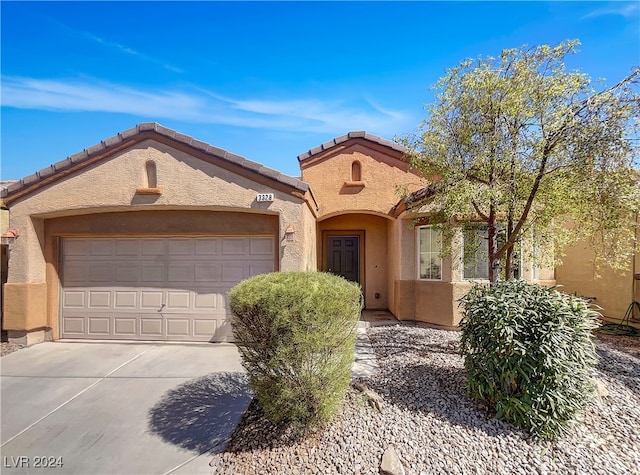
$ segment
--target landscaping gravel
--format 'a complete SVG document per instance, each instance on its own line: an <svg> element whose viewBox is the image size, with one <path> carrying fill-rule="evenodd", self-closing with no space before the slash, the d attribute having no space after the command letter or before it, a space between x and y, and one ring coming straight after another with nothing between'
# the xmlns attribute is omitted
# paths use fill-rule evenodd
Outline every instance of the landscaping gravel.
<svg viewBox="0 0 640 475"><path fill-rule="evenodd" d="M256 403L252 404L225 451L214 459L217 474L378 474L383 453L390 447L394 448L407 474L640 474L640 359L602 342L597 343L601 360L596 374L608 392L599 403L592 404L584 415L584 423L571 429L569 434L552 443L533 440L522 431L492 418L465 396L465 376L462 359L458 354L459 333L417 327L395 326L368 329L368 333L377 355L380 371L377 375L355 381L369 388L383 398L378 411L375 401L354 387L349 390L342 412L325 430L302 441L289 440L261 417Z"/></svg>
<svg viewBox="0 0 640 475"><path fill-rule="evenodd" d="M4 341L0 343L0 357L4 356L19 350L20 349L24 348L24 345L18 344L11 342L6 342Z"/></svg>

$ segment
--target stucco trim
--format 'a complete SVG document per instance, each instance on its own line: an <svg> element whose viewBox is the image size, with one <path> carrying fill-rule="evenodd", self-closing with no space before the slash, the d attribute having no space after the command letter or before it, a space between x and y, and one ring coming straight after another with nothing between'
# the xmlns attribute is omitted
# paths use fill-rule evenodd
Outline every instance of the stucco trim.
<svg viewBox="0 0 640 475"><path fill-rule="evenodd" d="M156 188L150 188L138 187L140 188L136 188L136 194L147 195L160 195L163 193L163 189L155 187Z"/></svg>
<svg viewBox="0 0 640 475"><path fill-rule="evenodd" d="M384 218L390 221L395 221L395 218L389 214L385 213L379 212L363 209L353 209L348 211L340 210L336 211L322 216L317 218L317 222L321 222L338 216L347 215L358 214L363 215L370 215Z"/></svg>

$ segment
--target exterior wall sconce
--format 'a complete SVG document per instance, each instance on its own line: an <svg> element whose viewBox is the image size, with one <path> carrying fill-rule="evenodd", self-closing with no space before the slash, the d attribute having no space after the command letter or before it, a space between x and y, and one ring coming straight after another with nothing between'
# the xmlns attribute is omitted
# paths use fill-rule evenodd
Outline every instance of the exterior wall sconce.
<svg viewBox="0 0 640 475"><path fill-rule="evenodd" d="M295 228L293 225L289 225L285 232L285 237L286 241L293 241L294 239L295 232Z"/></svg>
<svg viewBox="0 0 640 475"><path fill-rule="evenodd" d="M14 243L15 241L19 236L19 230L17 229L10 229L6 231L8 232L3 233L0 237L0 244L5 245L10 245Z"/></svg>

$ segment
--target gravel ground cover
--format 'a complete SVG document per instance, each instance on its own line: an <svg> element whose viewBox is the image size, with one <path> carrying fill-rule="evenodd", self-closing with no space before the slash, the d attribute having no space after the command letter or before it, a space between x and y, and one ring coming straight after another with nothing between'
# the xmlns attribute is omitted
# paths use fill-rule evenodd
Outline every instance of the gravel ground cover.
<svg viewBox="0 0 640 475"><path fill-rule="evenodd" d="M24 345L22 345L6 341L2 341L4 342L1 342L0 351L0 356L4 356L8 354L12 353L20 349L24 348Z"/></svg>
<svg viewBox="0 0 640 475"><path fill-rule="evenodd" d="M640 474L640 357L621 351L605 341L597 341L600 360L597 375L609 394L592 405L584 416L584 424L573 428L570 433L554 443L535 441L523 432L492 418L465 396L465 377L462 359L458 354L459 333L416 327L396 326L369 329L368 333L376 352L381 371L376 376L358 381L382 397L379 411L361 391L350 389L342 413L323 431L301 441L293 440L263 419L256 404L251 405L225 451L215 458L217 474L379 474L382 455L387 448L393 447L408 474Z"/></svg>

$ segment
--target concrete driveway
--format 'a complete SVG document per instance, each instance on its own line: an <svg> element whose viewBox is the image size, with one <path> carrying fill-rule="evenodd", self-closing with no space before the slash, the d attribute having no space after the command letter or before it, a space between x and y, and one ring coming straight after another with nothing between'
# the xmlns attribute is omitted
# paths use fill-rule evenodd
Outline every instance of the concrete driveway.
<svg viewBox="0 0 640 475"><path fill-rule="evenodd" d="M28 473L83 474L212 474L209 463L236 425L250 401L251 397L235 346L228 344L195 345L52 342L37 345L0 358L1 414L1 473L6 474Z"/></svg>

